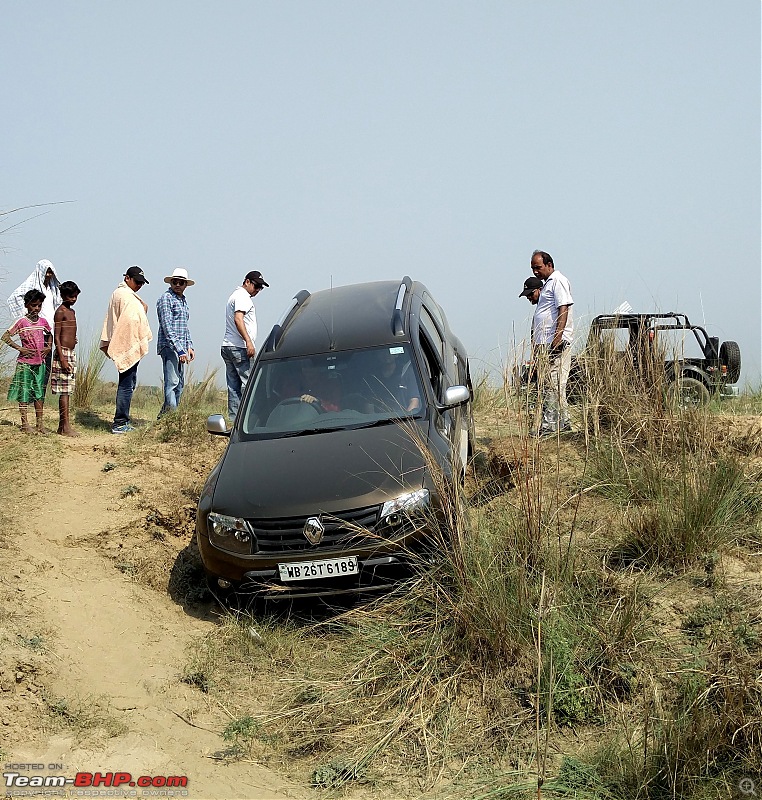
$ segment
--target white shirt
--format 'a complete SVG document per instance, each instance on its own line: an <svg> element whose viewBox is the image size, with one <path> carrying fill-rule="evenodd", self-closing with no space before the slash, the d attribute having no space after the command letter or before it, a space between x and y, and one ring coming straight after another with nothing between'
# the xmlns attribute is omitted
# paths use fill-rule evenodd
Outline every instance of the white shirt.
<svg viewBox="0 0 762 800"><path fill-rule="evenodd" d="M56 304L56 295L48 287L44 287L43 291L45 295L40 312L40 316L44 317L48 322L52 331L54 327L54 318L55 312L58 306Z"/></svg>
<svg viewBox="0 0 762 800"><path fill-rule="evenodd" d="M560 306L569 306L566 324L562 336L562 341L571 344L573 335L573 319L572 308L573 302L569 280L555 269L548 278L542 288L533 318L533 344L549 345L553 342Z"/></svg>
<svg viewBox="0 0 762 800"><path fill-rule="evenodd" d="M252 297L243 286L238 286L229 298L226 307L225 335L222 345L242 348L246 348L246 342L240 334L235 324L235 313L239 311L244 313L244 325L253 344L256 340L257 328L255 309Z"/></svg>

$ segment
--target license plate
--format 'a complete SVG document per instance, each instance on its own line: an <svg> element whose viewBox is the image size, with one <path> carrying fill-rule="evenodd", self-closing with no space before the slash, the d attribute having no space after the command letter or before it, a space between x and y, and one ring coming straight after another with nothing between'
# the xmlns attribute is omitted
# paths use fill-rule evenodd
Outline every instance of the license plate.
<svg viewBox="0 0 762 800"><path fill-rule="evenodd" d="M359 570L357 556L349 556L340 558L315 561L303 561L286 564L278 564L279 573L281 581L308 580L358 574Z"/></svg>

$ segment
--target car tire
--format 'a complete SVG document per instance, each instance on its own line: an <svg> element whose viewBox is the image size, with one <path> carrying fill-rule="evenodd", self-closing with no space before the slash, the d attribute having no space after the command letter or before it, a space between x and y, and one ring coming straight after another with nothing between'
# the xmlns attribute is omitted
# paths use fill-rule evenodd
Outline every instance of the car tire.
<svg viewBox="0 0 762 800"><path fill-rule="evenodd" d="M721 344L719 352L719 358L722 365L726 367L727 371L726 381L729 383L735 383L740 379L741 365L741 355L739 345L733 341L726 341Z"/></svg>
<svg viewBox="0 0 762 800"><path fill-rule="evenodd" d="M699 379L683 375L679 375L667 388L667 395L668 399L673 406L685 410L698 408L708 404L711 396L709 390L703 382Z"/></svg>

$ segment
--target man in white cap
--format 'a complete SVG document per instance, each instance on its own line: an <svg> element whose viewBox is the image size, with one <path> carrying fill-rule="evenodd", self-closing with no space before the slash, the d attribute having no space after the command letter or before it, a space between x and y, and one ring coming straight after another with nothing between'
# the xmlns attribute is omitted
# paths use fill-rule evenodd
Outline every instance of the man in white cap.
<svg viewBox="0 0 762 800"><path fill-rule="evenodd" d="M184 366L193 360L195 355L188 323L189 319L189 310L187 300L184 296L185 288L196 283L188 277L187 269L177 267L170 276L165 277L164 282L170 286L157 300L157 315L159 323L157 342L157 350L163 362L164 402L159 414L159 418L169 411L176 409L184 387Z"/></svg>

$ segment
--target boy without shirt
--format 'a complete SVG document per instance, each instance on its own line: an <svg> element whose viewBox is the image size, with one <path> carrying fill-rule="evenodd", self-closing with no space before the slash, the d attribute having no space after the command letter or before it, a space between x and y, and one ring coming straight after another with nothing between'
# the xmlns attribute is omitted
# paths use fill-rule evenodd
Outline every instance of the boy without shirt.
<svg viewBox="0 0 762 800"><path fill-rule="evenodd" d="M56 311L54 317L54 339L55 349L51 374L51 393L59 395L59 421L58 434L74 437L78 435L70 425L70 398L75 389L76 356L74 352L77 341L77 325L75 312L72 306L76 303L80 290L73 281L65 281L60 287L62 303Z"/></svg>

